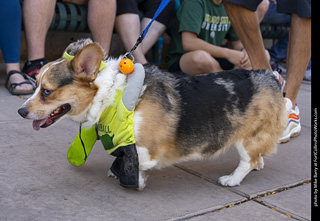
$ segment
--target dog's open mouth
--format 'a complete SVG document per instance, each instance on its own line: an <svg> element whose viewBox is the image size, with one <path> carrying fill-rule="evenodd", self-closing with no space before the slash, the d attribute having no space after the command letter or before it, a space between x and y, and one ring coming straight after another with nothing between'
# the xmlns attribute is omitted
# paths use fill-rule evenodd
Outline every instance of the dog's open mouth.
<svg viewBox="0 0 320 221"><path fill-rule="evenodd" d="M33 126L34 130L40 130L40 126L41 128L45 128L51 125L57 121L60 118L71 110L71 108L70 104L64 104L56 109L52 112L51 113L48 117L40 120L34 120L33 122Z"/></svg>

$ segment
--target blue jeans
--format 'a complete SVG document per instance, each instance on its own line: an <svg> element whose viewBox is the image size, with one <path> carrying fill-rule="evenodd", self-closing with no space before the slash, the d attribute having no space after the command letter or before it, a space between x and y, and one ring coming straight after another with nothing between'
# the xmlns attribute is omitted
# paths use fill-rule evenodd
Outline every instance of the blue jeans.
<svg viewBox="0 0 320 221"><path fill-rule="evenodd" d="M285 25L290 26L290 15L282 13L277 13L277 8L274 4L270 3L269 8L264 18L263 17L262 23L272 24L279 25ZM279 61L282 59L286 58L287 49L288 41L288 35L286 35L277 42L269 51L272 60Z"/></svg>
<svg viewBox="0 0 320 221"><path fill-rule="evenodd" d="M16 63L20 62L20 51L21 29L22 16L20 2L19 0L0 0L0 48L2 52L4 59L5 63Z"/></svg>

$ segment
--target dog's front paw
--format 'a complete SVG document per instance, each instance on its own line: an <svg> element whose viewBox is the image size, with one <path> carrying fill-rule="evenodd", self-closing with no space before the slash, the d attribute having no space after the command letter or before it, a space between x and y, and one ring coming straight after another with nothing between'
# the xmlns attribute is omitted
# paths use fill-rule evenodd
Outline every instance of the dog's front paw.
<svg viewBox="0 0 320 221"><path fill-rule="evenodd" d="M235 186L240 185L241 180L240 180L236 177L233 175L225 175L227 176L223 176L219 178L219 183L224 186Z"/></svg>

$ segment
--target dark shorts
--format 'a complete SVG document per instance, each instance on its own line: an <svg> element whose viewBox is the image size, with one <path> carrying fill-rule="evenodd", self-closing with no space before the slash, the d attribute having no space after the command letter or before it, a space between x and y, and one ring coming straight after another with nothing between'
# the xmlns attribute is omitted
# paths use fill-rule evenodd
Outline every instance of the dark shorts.
<svg viewBox="0 0 320 221"><path fill-rule="evenodd" d="M277 10L279 13L292 14L298 14L299 17L304 18L311 18L311 0L277 0ZM263 1L261 0L225 0L225 1L238 5L242 6L250 10L255 11L260 3Z"/></svg>
<svg viewBox="0 0 320 221"><path fill-rule="evenodd" d="M126 13L139 14L139 11L143 13L143 17L149 18L152 19L159 6L161 2L161 0L117 0L117 11L116 15L118 16ZM174 18L175 14L175 2L176 1L172 0L170 2L159 15L155 20L161 23L167 27L169 26L169 23L172 18Z"/></svg>
<svg viewBox="0 0 320 221"><path fill-rule="evenodd" d="M256 11L256 10L258 6L262 1L263 0L224 0L231 3L232 3L236 5L239 5L244 7L252 11Z"/></svg>
<svg viewBox="0 0 320 221"><path fill-rule="evenodd" d="M281 13L290 14L297 14L299 17L304 18L311 18L311 0L277 0L277 12Z"/></svg>
<svg viewBox="0 0 320 221"><path fill-rule="evenodd" d="M230 70L234 68L234 64L233 64L226 59L222 58L215 58L219 63L221 68L224 70ZM169 72L182 72L182 71L179 64L180 60L180 57L176 62L171 65L168 69Z"/></svg>

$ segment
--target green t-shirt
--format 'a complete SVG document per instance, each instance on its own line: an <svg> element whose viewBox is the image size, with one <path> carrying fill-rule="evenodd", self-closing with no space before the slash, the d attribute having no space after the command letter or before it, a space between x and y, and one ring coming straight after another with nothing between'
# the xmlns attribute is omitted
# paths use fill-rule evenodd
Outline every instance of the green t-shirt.
<svg viewBox="0 0 320 221"><path fill-rule="evenodd" d="M218 5L214 4L211 0L184 0L181 7L177 13L177 17L172 27L171 40L168 52L166 59L168 67L175 63L185 52L182 45L181 32L186 31L195 33L201 39L207 42L217 46L221 46L222 42L225 38L231 41L235 41L239 40L235 32L232 27L224 7L222 3Z"/></svg>

